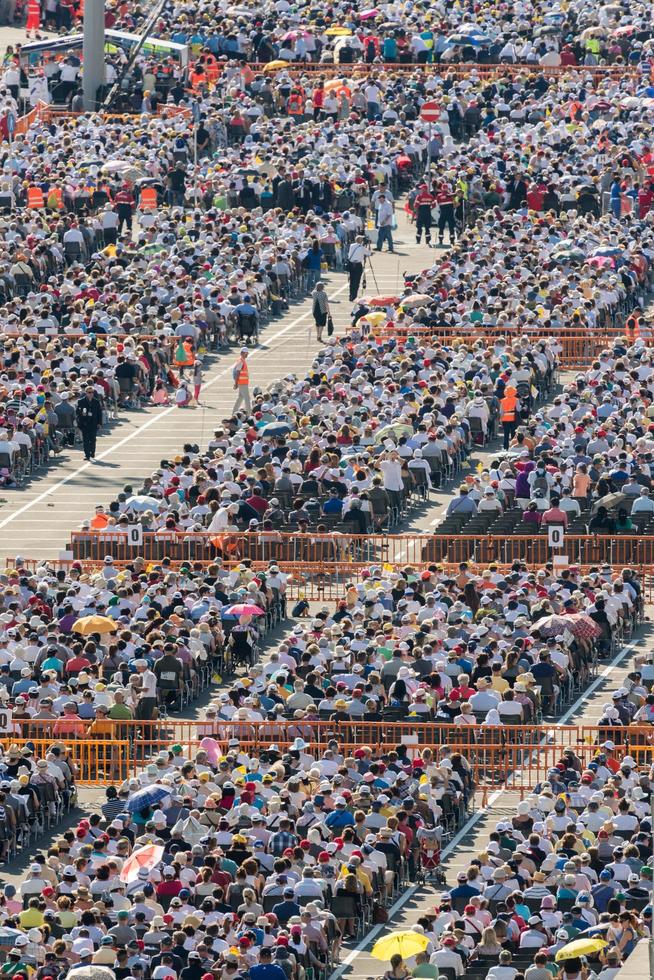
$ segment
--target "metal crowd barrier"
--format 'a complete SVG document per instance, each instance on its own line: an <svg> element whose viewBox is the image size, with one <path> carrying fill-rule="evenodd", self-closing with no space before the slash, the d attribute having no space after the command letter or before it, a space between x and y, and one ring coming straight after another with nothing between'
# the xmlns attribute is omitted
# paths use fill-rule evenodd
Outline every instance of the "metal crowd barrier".
<svg viewBox="0 0 654 980"><path fill-rule="evenodd" d="M227 753L229 740L237 738L242 751L258 753L274 742L282 752L289 750L298 737L309 744L300 751L318 758L334 740L346 755L366 746L377 752L391 751L398 745L405 745L409 754L416 754L427 746L437 750L442 746L463 754L470 766L477 786L485 794L503 786L525 793L547 779L548 770L559 763L565 749L572 749L583 765L587 764L606 740L611 739L617 747L610 753L618 760L629 754L639 765L650 765L654 757L654 727L641 725L624 728L604 726L504 725L498 727L479 724L463 728L455 725L423 722L413 717L402 722L391 722L278 720L271 722L116 721L107 736L87 738L84 730L57 736L57 722L13 722L17 733L0 739L4 749L30 741L37 757L43 757L55 739L66 746L78 768L77 783L107 785L137 775L144 766L177 745L181 747L180 758L194 759L204 738L212 738L217 756Z"/></svg>
<svg viewBox="0 0 654 980"><path fill-rule="evenodd" d="M472 323L466 326L446 326L424 327L416 324L409 326L392 324L373 329L372 336L379 342L394 340L404 343L410 342L449 345L458 342L470 345L479 340L495 341L501 338L511 342L526 337L532 342L554 338L561 346L562 350L557 356L560 367L565 370L587 369L603 350L611 346L617 338L625 336L625 328L610 327L590 332L569 332L554 327L548 334L540 325L536 327L492 327ZM645 327L641 327L640 334L647 346L654 346L654 333L648 335Z"/></svg>
<svg viewBox="0 0 654 980"><path fill-rule="evenodd" d="M431 562L465 562L510 564L516 560L541 565L560 552L549 546L546 527L538 536L525 527L524 533L511 536L451 534L350 534L330 531L301 533L289 531L252 532L213 534L209 532L144 532L142 545L130 546L125 533L98 531L79 531L71 533L71 549L75 559L98 561L109 555L118 561L129 562L139 557L148 562L157 562L167 558L176 561L209 561L217 558L232 562L247 560L264 563L275 562L296 564L308 573L329 577L331 564L339 568L348 567L353 571L373 565L426 565ZM564 535L562 551L573 564L609 563L613 565L654 566L654 535L644 536L636 532L618 533L614 535Z"/></svg>

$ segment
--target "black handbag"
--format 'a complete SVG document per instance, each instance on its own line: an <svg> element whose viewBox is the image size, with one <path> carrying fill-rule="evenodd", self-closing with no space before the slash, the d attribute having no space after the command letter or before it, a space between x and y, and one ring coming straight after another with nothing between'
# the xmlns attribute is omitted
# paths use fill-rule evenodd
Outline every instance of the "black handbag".
<svg viewBox="0 0 654 980"><path fill-rule="evenodd" d="M327 335L332 336L334 332L334 325L333 320L330 314L327 319Z"/></svg>

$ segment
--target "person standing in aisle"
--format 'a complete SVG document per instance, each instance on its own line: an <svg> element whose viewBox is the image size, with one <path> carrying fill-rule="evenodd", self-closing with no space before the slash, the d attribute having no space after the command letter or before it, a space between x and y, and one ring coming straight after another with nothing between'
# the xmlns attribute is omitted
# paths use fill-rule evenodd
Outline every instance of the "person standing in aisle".
<svg viewBox="0 0 654 980"><path fill-rule="evenodd" d="M350 301L353 302L357 297L366 259L371 255L370 249L366 246L364 235L359 235L350 246L348 252L349 296Z"/></svg>
<svg viewBox="0 0 654 980"><path fill-rule="evenodd" d="M202 358L197 356L193 368L194 400L199 403L199 399L202 381Z"/></svg>
<svg viewBox="0 0 654 980"><path fill-rule="evenodd" d="M443 245L444 232L447 224L450 244L454 244L455 238L454 197L454 192L445 181L443 182L437 192L437 201L440 210L438 222L438 228L439 244Z"/></svg>
<svg viewBox="0 0 654 980"><path fill-rule="evenodd" d="M115 196L114 201L118 215L118 224L117 231L119 237L122 233L125 224L129 233L131 236L133 223L133 211L135 204L135 199L127 182Z"/></svg>
<svg viewBox="0 0 654 980"><path fill-rule="evenodd" d="M511 440L515 434L517 423L518 400L516 389L510 386L505 388L504 395L500 401L501 420L503 429L503 446L506 451L509 448Z"/></svg>
<svg viewBox="0 0 654 980"><path fill-rule="evenodd" d="M424 183L419 186L418 192L413 203L416 210L416 242L420 245L423 229L425 234L425 240L428 247L431 243L432 211L435 201L435 199L429 191L427 184Z"/></svg>
<svg viewBox="0 0 654 980"><path fill-rule="evenodd" d="M77 424L82 433L84 454L86 460L95 460L97 434L102 422L102 411L100 403L95 394L93 387L88 386L76 406L76 414Z"/></svg>
<svg viewBox="0 0 654 980"><path fill-rule="evenodd" d="M234 383L234 390L237 391L237 397L232 411L235 415L242 404L248 414L251 410L251 402L249 388L249 372L247 363L247 359L249 352L248 348L242 348L240 352L240 357L234 366L232 372Z"/></svg>
<svg viewBox="0 0 654 980"><path fill-rule="evenodd" d="M385 193L381 193L379 197L379 205L377 211L377 224L378 234L376 250L381 253L384 242L386 242L390 253L394 253L394 246L392 234L392 225L394 213L394 208L392 203L387 198Z"/></svg>

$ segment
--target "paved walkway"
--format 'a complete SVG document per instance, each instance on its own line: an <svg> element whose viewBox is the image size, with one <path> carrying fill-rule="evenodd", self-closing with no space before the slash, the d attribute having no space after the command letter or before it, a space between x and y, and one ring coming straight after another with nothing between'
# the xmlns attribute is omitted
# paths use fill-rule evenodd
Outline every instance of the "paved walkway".
<svg viewBox="0 0 654 980"><path fill-rule="evenodd" d="M92 515L95 504L108 504L125 485L136 485L159 465L159 460L181 452L184 442L194 442L205 447L214 429L229 412L234 401L231 379L234 350L211 357L201 393L201 407L193 410L150 406L141 410L121 413L121 421L98 439L97 463L85 462L79 449L65 451L41 477L34 478L24 489L3 491L0 507L0 561L19 556L56 559L68 542L70 531L78 529L82 520ZM300 375L308 368L319 346L316 342L309 297L265 329L261 336L261 346L250 355L251 385L264 387L291 372ZM402 272L431 266L438 252L417 246L403 210L398 206L397 254L375 254L373 261L376 282L368 275L368 294L387 295L403 287ZM348 298L347 278L342 272L326 275L337 335L349 328L351 305ZM314 339L309 339L309 326Z"/></svg>

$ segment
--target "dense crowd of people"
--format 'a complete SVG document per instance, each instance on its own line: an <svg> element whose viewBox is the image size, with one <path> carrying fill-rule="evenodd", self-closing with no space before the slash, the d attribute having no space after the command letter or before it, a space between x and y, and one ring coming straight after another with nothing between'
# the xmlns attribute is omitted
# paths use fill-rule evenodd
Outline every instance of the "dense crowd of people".
<svg viewBox="0 0 654 980"><path fill-rule="evenodd" d="M33 858L21 886L6 885L0 900L0 973L23 980L62 980L72 968L108 969L107 980L327 980L348 943L388 917L387 908L409 883L430 884L436 902L413 927L420 953L391 957L385 980L489 975L494 980L611 980L652 926L651 768L640 751L654 718L654 656L638 655L624 683L604 705L595 742L566 750L454 882L444 880L441 854L466 819L478 789L534 747L534 726L560 715L643 620L645 582L633 568L440 564L430 552L394 565L356 536L397 530L412 501L457 481L447 521L516 516L522 530L555 524L609 535L647 530L653 512L652 365L645 314L654 254L650 11L642 4L546 6L541 0L473 11L444 3L370 7L243 3L238 6L167 4L153 33L191 48L190 70L147 49L124 74L125 52L108 53L106 82L120 91L114 108L134 114L51 116L39 109L26 131L13 133L21 99L59 101L81 111L80 66L74 54L19 67L19 51L8 50L0 90L2 145L0 280L0 481L7 488L77 442L93 462L98 433L122 411L143 403L185 407L200 402L206 353L234 343L241 352L232 373L235 401L205 446L191 444L87 515L79 527L99 562L33 563L19 557L0 576L0 704L10 712L8 745L0 755L0 864L27 849ZM261 390L250 379L248 355L267 322L310 294L318 344L312 365ZM451 246L426 268L406 272L399 296L371 297L362 282L367 261L385 243L393 251L397 209L405 204L419 243ZM338 563L351 566L337 601L310 605L285 567L287 560L320 561L325 582ZM606 349L556 392L562 335L606 332ZM75 805L78 776L110 782L100 809L38 850L35 843ZM352 328L342 337L331 334L327 270L348 273ZM190 739L173 742L171 719L211 688ZM148 11L109 3L106 26L138 32ZM46 0L43 24L66 32L79 12L63 0ZM500 433L504 443L489 466L475 468L475 452ZM152 560L123 547L136 523ZM419 737L415 746L395 734L407 720ZM420 118L427 100L441 107L435 124ZM284 639L269 643L267 630L285 621ZM0 22L14 20L15 9L0 3Z"/></svg>

